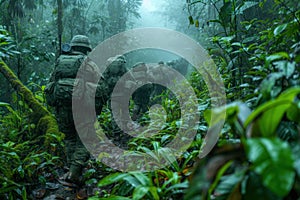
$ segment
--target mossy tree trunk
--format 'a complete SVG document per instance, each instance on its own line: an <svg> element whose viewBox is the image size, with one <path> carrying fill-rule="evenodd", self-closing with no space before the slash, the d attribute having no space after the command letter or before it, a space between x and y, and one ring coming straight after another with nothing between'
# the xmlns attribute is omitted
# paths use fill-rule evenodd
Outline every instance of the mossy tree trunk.
<svg viewBox="0 0 300 200"><path fill-rule="evenodd" d="M46 136L45 145L49 145L51 141L47 140L47 138L54 138L52 137L46 137L53 134L54 134L60 137L56 137L59 138L63 139L63 134L59 131L57 123L53 115L39 102L37 100L34 96L32 92L25 86L22 83L17 77L14 73L7 65L4 61L0 59L0 71L8 81L13 88L17 91L17 93L23 97L26 104L32 109L33 113L33 121L38 124L37 125L37 132L38 132Z"/></svg>

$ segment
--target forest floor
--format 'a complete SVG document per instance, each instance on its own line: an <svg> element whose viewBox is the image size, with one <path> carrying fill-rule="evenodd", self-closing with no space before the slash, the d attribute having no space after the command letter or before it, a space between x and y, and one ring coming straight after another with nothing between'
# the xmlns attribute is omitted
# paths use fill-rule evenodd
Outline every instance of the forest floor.
<svg viewBox="0 0 300 200"><path fill-rule="evenodd" d="M55 170L56 174L56 175L51 178L50 177L44 186L40 186L33 190L31 196L32 194L33 199L40 200L78 200L87 199L87 198L95 195L95 193L101 193L101 192L99 188L98 189L96 184L87 185L83 184L78 184L78 185L66 182L63 180L64 174L68 173L66 169L59 168Z"/></svg>

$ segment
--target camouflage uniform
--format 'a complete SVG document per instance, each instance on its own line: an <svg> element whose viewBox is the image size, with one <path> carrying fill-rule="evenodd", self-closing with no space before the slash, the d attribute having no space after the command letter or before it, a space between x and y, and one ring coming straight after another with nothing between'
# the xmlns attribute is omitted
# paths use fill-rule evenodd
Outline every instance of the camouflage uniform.
<svg viewBox="0 0 300 200"><path fill-rule="evenodd" d="M87 53L92 50L88 37L81 35L75 35L70 43L71 47L71 52L67 55L61 55L57 60L54 71L51 76L50 81L45 90L48 104L55 108L55 113L58 123L60 131L65 134L65 139L67 162L70 169L66 180L72 182L77 182L82 172L82 169L89 157L89 153L88 152L82 143L77 133L75 128L72 110L72 100L70 96L74 95L73 90L62 87L60 89L63 91L59 91L59 81L67 83L67 80L75 80L78 70L82 63L86 58ZM92 80L83 80L88 81L99 80L100 76L96 65L88 64L83 68L89 72L86 77L80 77L83 79L94 79ZM65 95L65 98L61 98L58 100L57 94ZM86 119L90 123L94 123L93 119ZM80 92L82 92L86 89L82 88ZM65 103L63 99L68 99ZM87 109L91 106L86 105ZM61 63L67 63L64 65Z"/></svg>
<svg viewBox="0 0 300 200"><path fill-rule="evenodd" d="M134 105L132 119L135 121L141 120L141 118L148 110L150 106L150 101L151 95L153 91L153 86L151 78L149 84L144 85L136 90L133 94L132 97L133 102L134 100ZM141 81L146 79L149 80L148 78L150 74L149 73L148 66L144 63L138 63L133 66L132 72L133 70L134 77L136 82Z"/></svg>
<svg viewBox="0 0 300 200"><path fill-rule="evenodd" d="M181 58L167 62L167 65L171 67L176 70L184 76L186 76L188 72L188 68L189 62L183 58Z"/></svg>
<svg viewBox="0 0 300 200"><path fill-rule="evenodd" d="M157 104L161 104L161 100L162 100L160 96L166 89L165 87L159 84L154 84L152 93L151 94L151 105ZM151 72L151 76L154 77L156 81L154 82L163 81L165 78L165 73L162 67L166 65L162 61L157 64L158 65L152 66L153 70Z"/></svg>
<svg viewBox="0 0 300 200"><path fill-rule="evenodd" d="M108 88L109 100L113 90L117 82L127 71L126 67L125 66L126 60L124 56L122 55L118 55L108 59L107 64L107 69L103 75L103 79L107 84ZM112 134L110 139L114 141L117 145L123 147L121 148L126 148L128 142L131 138L130 136L126 134L120 129L115 120L115 118L112 118L111 124L112 128ZM118 93L119 94L113 94L118 97L114 103L119 104L124 104L125 100L124 98L127 96L127 91L123 90ZM119 115L119 119L124 119L122 116L123 112L120 111ZM111 111L111 104L113 103L112 101L110 105L109 103L109 108ZM121 121L121 123L125 123L127 122Z"/></svg>
<svg viewBox="0 0 300 200"><path fill-rule="evenodd" d="M139 79L147 78L153 84L148 84L143 86L138 89L133 93L132 98L134 102L133 114L132 119L135 121L139 121L143 115L148 111L150 107L156 104L162 104L161 100L163 100L161 95L166 92L168 87L157 83L162 83L169 84L173 85L175 80L176 75L174 71L169 70L171 67L179 72L184 76L187 72L188 62L183 59L179 59L171 61L166 64L162 61L155 65L148 66L144 63L138 63L134 65L132 70L135 76L135 81L139 81ZM173 98L174 96L171 92L168 97ZM138 67L139 71L134 69Z"/></svg>

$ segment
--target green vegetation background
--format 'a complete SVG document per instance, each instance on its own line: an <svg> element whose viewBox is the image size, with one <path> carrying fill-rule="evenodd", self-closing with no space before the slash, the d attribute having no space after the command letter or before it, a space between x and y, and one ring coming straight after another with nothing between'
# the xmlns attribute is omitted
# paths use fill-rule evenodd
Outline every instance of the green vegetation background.
<svg viewBox="0 0 300 200"><path fill-rule="evenodd" d="M90 199L265 199L300 199L300 147L299 143L300 121L300 104L299 100L300 88L300 16L299 1L277 0L227 0L173 1L167 0L159 13L170 23L175 24L177 30L185 32L205 46L216 63L224 82L228 103L225 107L210 111L210 100L205 83L199 74L193 72L189 80L198 97L198 112L201 119L197 127L191 127L197 130L197 134L192 144L185 153L168 167L148 173L136 172L120 173L92 159L84 175L87 187L91 189ZM4 76L0 77L1 88L0 93L0 199L32 199L54 188L51 184L58 178L59 172L64 166L63 134L59 133L45 102L43 91L61 43L70 40L74 34L88 34L96 45L96 38L103 40L117 33L131 28L139 14L140 0L92 1L85 0L63 1L1 0L0 7L2 14L0 18L0 71ZM129 142L130 149L146 154L155 160L161 157L172 160L162 149L175 135L180 123L180 112L178 102L166 93L162 95L162 105L167 111L167 121L160 133L151 138L136 138ZM202 159L198 158L206 134L219 134L219 142L208 156ZM210 124L211 113L226 111L225 125L220 133L208 128L217 124ZM105 108L100 117L101 124L111 135L111 115ZM148 118L146 114L143 120L147 123Z"/></svg>

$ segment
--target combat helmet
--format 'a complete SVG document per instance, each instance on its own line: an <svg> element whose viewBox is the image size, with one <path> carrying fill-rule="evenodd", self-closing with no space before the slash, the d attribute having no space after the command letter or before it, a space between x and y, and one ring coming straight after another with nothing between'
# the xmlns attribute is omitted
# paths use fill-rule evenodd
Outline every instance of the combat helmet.
<svg viewBox="0 0 300 200"><path fill-rule="evenodd" d="M71 48L72 47L77 46L81 47L85 47L89 49L91 51L92 49L89 38L87 36L83 35L75 35L72 39L70 43Z"/></svg>

